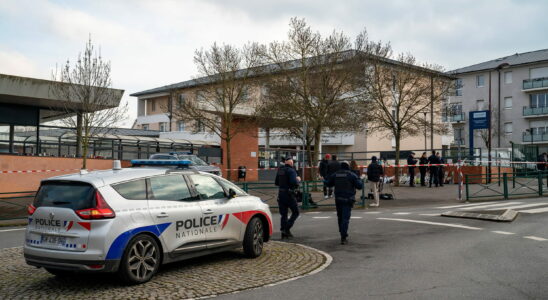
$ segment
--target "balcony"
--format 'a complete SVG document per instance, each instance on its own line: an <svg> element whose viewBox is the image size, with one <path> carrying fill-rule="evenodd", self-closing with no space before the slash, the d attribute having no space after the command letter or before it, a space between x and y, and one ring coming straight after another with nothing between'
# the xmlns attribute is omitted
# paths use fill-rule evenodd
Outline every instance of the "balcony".
<svg viewBox="0 0 548 300"><path fill-rule="evenodd" d="M541 78L527 79L523 81L523 91L536 90L548 89L548 77L545 77Z"/></svg>
<svg viewBox="0 0 548 300"><path fill-rule="evenodd" d="M537 117L548 116L548 107L533 107L535 108L529 107L523 107L523 116L526 117Z"/></svg>
<svg viewBox="0 0 548 300"><path fill-rule="evenodd" d="M530 133L526 132L523 133L522 141L525 143L547 143L548 141L548 134L535 134L531 135Z"/></svg>
<svg viewBox="0 0 548 300"><path fill-rule="evenodd" d="M442 121L445 122L449 122L454 123L461 122L465 120L465 114L463 113L458 113L460 114L448 115L442 115Z"/></svg>

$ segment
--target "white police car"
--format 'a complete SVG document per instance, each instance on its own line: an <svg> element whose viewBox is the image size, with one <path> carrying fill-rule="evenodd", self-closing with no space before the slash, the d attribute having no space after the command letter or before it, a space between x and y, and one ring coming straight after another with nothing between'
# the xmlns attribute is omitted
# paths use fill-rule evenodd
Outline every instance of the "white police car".
<svg viewBox="0 0 548 300"><path fill-rule="evenodd" d="M75 271L100 272L118 272L121 279L129 283L141 283L150 280L162 264L243 246L244 253L251 258L261 256L264 241L268 241L272 233L272 217L267 205L258 198L247 194L232 183L220 177L190 169L171 169L150 166L146 168L116 168L109 170L60 176L43 180L33 203L29 208L29 224L27 228L24 255L26 262L30 265L44 268L51 273L59 276L72 275ZM144 161L133 161L141 165L189 165L188 161Z"/></svg>

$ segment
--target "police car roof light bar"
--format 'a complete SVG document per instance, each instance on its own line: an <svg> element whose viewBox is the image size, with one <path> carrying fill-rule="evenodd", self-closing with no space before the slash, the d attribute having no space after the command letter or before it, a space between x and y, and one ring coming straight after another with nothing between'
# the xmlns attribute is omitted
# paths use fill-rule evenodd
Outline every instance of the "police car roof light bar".
<svg viewBox="0 0 548 300"><path fill-rule="evenodd" d="M142 160L136 159L138 160L131 160L131 164L135 167L140 166L175 166L181 168L187 168L191 165L191 161L187 160L164 160L144 159L140 159Z"/></svg>

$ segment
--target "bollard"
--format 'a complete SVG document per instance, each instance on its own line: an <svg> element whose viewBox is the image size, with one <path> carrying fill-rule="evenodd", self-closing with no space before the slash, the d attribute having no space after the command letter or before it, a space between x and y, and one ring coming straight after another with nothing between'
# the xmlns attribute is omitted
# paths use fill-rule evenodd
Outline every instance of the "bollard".
<svg viewBox="0 0 548 300"><path fill-rule="evenodd" d="M543 197L543 181L541 172L539 172L538 175L538 192L539 196Z"/></svg>
<svg viewBox="0 0 548 300"><path fill-rule="evenodd" d="M469 187L468 176L470 175L466 174L465 175L465 179L466 195L466 201L469 201Z"/></svg>
<svg viewBox="0 0 548 300"><path fill-rule="evenodd" d="M507 173L503 173L503 195L504 199L508 199L509 198L508 193L508 182Z"/></svg>

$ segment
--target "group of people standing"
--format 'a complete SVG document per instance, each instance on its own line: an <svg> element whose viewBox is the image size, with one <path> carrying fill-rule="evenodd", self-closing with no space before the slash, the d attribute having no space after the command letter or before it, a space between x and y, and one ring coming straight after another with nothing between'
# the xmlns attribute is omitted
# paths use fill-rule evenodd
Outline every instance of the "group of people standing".
<svg viewBox="0 0 548 300"><path fill-rule="evenodd" d="M429 179L429 187L431 187L434 182L435 187L443 186L444 182L444 169L445 159L441 156L440 152L432 151L432 154L427 158L427 152L423 152L421 157L417 161L414 151L410 153L407 159L407 163L409 172L409 183L410 187L415 187L415 172L416 164L419 163L420 181L421 186L426 186L426 174L428 170L430 174Z"/></svg>

